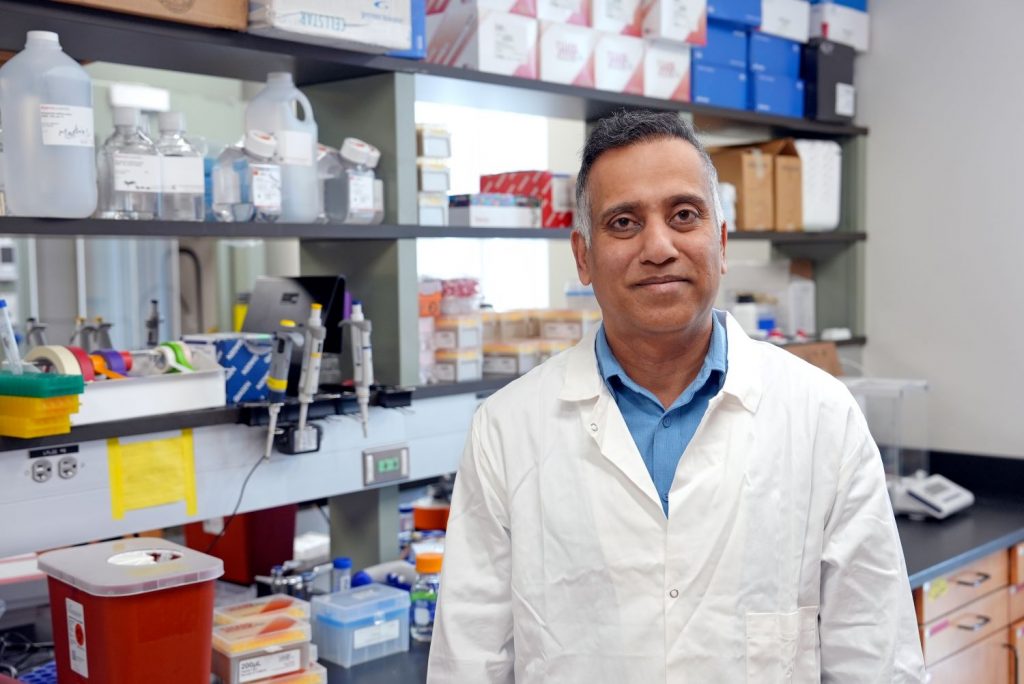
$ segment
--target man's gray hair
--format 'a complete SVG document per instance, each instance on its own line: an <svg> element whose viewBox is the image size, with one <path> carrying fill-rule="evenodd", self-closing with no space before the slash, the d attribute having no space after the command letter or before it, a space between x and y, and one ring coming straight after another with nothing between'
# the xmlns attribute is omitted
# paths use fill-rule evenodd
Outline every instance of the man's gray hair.
<svg viewBox="0 0 1024 684"><path fill-rule="evenodd" d="M698 152L704 165L708 191L712 199L715 225L720 228L724 214L719 196L717 172L706 149L698 138L692 126L675 113L644 110L620 110L598 121L587 139L582 154L581 166L576 182L576 201L575 230L583 236L586 246L590 248L592 231L591 218L591 204L588 183L592 166L601 155L610 150L663 139L677 138L690 143Z"/></svg>

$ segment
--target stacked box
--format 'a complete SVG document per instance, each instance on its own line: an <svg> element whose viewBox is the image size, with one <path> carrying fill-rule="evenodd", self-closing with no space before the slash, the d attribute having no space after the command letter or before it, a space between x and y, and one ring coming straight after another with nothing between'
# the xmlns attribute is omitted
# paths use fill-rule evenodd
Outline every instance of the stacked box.
<svg viewBox="0 0 1024 684"><path fill-rule="evenodd" d="M738 109L747 109L749 104L748 51L748 34L740 25L708 20L705 45L693 47L691 52L693 64L692 101L703 104Z"/></svg>
<svg viewBox="0 0 1024 684"><path fill-rule="evenodd" d="M586 26L541 21L538 53L540 65L539 74L540 79L545 81L591 88L595 86L594 54L600 33Z"/></svg>
<svg viewBox="0 0 1024 684"><path fill-rule="evenodd" d="M449 224L448 201L447 192L450 186L450 172L448 164L451 156L451 133L444 125L417 125L417 173L419 194L418 199L418 208L419 222L421 226L443 226Z"/></svg>
<svg viewBox="0 0 1024 684"><path fill-rule="evenodd" d="M573 226L573 180L568 174L558 174L547 171L520 171L500 174L485 175L480 178L481 193L503 193L536 198L541 202L541 226L547 228L564 228Z"/></svg>
<svg viewBox="0 0 1024 684"><path fill-rule="evenodd" d="M763 33L795 41L801 43L805 43L809 40L810 6L807 0L761 0L762 18L759 30Z"/></svg>
<svg viewBox="0 0 1024 684"><path fill-rule="evenodd" d="M541 201L535 198L504 193L480 193L471 195L454 195L449 198L449 213L452 223L456 225L476 227L531 228L541 228Z"/></svg>
<svg viewBox="0 0 1024 684"><path fill-rule="evenodd" d="M284 612L263 618L253 617L247 620L223 623L213 628L213 645L212 671L224 684L263 683L271 681L278 682L280 677L321 672L315 656L316 649L312 643L312 631L306 607L306 617L291 617ZM273 601L276 597L268 597L268 601Z"/></svg>
<svg viewBox="0 0 1024 684"><path fill-rule="evenodd" d="M427 61L450 66L467 68L503 75L537 79L537 19L533 16L525 16L531 8L524 3L502 2L495 0L445 0L428 4L426 20L427 32Z"/></svg>
<svg viewBox="0 0 1024 684"><path fill-rule="evenodd" d="M389 50L408 51L412 49L412 6L410 2L379 3L372 0L351 0L339 3L332 0L250 0L248 32L266 36L366 52L383 53Z"/></svg>
<svg viewBox="0 0 1024 684"><path fill-rule="evenodd" d="M704 45L706 41L708 6L707 0L642 0L641 9L642 34L645 38L677 44Z"/></svg>
<svg viewBox="0 0 1024 684"><path fill-rule="evenodd" d="M645 40L644 69L644 96L686 102L691 100L691 47L680 44L673 44L666 41Z"/></svg>
<svg viewBox="0 0 1024 684"><path fill-rule="evenodd" d="M803 48L802 77L805 81L805 110L808 117L819 121L838 123L851 123L854 117L856 93L854 83L854 64L855 50L851 47L823 39L813 39Z"/></svg>
<svg viewBox="0 0 1024 684"><path fill-rule="evenodd" d="M869 44L869 31L870 25L866 0L812 0L810 11L810 38L821 38L849 46L860 52L867 52Z"/></svg>

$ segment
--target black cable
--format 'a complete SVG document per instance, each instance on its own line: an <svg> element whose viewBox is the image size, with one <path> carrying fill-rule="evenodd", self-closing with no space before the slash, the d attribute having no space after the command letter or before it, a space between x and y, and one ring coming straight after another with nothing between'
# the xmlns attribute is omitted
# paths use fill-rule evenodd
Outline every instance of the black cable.
<svg viewBox="0 0 1024 684"><path fill-rule="evenodd" d="M236 516L241 505L247 485L254 472L264 460L268 460L262 454L259 459L254 464L246 476L244 480L235 505L233 511L225 522L222 528L206 549L205 553L210 554L220 539L224 536L227 531L229 526Z"/></svg>
<svg viewBox="0 0 1024 684"><path fill-rule="evenodd" d="M324 518L328 525L329 529L331 522L329 515L326 513L321 505L316 505L316 507Z"/></svg>

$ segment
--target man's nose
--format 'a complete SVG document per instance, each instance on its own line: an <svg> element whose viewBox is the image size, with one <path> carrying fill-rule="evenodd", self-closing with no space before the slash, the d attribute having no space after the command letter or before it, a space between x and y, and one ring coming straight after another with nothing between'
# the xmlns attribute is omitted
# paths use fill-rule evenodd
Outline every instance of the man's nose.
<svg viewBox="0 0 1024 684"><path fill-rule="evenodd" d="M661 217L655 217L647 220L641 235L643 245L640 256L641 262L659 265L673 261L679 255L675 243L675 232Z"/></svg>

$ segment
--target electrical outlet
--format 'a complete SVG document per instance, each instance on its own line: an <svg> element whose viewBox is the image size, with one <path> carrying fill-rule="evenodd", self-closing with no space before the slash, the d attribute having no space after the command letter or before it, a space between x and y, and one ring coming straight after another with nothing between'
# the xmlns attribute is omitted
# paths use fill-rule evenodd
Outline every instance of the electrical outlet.
<svg viewBox="0 0 1024 684"><path fill-rule="evenodd" d="M41 483L51 479L53 469L52 464L48 459L38 459L32 461L31 468L31 475L33 480Z"/></svg>
<svg viewBox="0 0 1024 684"><path fill-rule="evenodd" d="M59 477L63 479L69 479L73 477L77 474L79 466L77 459L73 456L64 456L58 461L57 470Z"/></svg>

